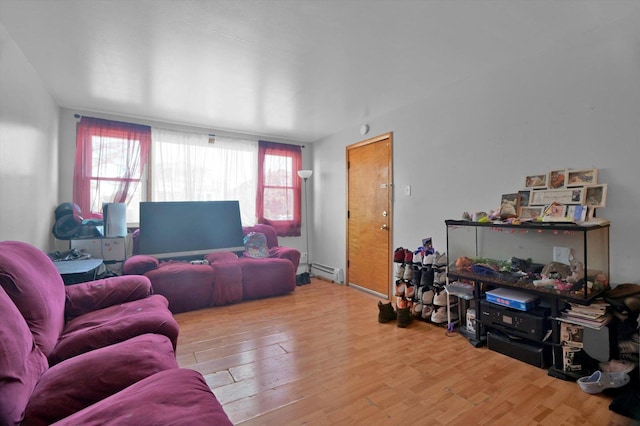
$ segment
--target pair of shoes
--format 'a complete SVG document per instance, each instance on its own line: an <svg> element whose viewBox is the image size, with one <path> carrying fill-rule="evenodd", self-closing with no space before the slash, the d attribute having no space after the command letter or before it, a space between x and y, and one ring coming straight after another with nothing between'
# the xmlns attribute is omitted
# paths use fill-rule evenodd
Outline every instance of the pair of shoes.
<svg viewBox="0 0 640 426"><path fill-rule="evenodd" d="M599 370L588 376L579 378L577 382L581 389L585 392L591 394L597 394L608 388L618 388L624 386L630 382L630 378L628 374L624 372L616 372L604 373Z"/></svg>
<svg viewBox="0 0 640 426"><path fill-rule="evenodd" d="M312 283L311 282L310 277L310 273L306 272L296 276L296 285L299 286Z"/></svg>
<svg viewBox="0 0 640 426"><path fill-rule="evenodd" d="M431 318L433 311L433 305L429 304L423 304L423 309L421 315L422 319L429 321L431 320Z"/></svg>
<svg viewBox="0 0 640 426"><path fill-rule="evenodd" d="M378 303L379 312L378 317L378 323L385 323L397 320L397 314L392 305L391 302L385 303L383 304L380 300Z"/></svg>
<svg viewBox="0 0 640 426"><path fill-rule="evenodd" d="M405 295L406 289L406 285L402 279L400 279L396 281L394 289L394 296L403 298Z"/></svg>
<svg viewBox="0 0 640 426"><path fill-rule="evenodd" d="M413 318L411 314L411 309L407 307L408 308L398 308L397 311L397 326L401 328L406 328L413 320Z"/></svg>
<svg viewBox="0 0 640 426"><path fill-rule="evenodd" d="M433 297L433 304L439 306L447 306L448 295L446 291L444 290L439 290L441 291L436 291Z"/></svg>
<svg viewBox="0 0 640 426"><path fill-rule="evenodd" d="M415 295L415 286L414 286L409 282L405 284L406 291L405 292L405 297L408 299L412 299Z"/></svg>

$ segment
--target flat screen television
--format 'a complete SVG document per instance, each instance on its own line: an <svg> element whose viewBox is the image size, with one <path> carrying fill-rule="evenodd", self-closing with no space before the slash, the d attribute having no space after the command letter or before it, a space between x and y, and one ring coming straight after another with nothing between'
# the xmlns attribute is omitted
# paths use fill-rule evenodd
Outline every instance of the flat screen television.
<svg viewBox="0 0 640 426"><path fill-rule="evenodd" d="M191 202L140 202L140 213L139 254L153 255L158 258L195 258L211 252L228 251L244 251L243 236L239 205L239 201L195 201Z"/></svg>

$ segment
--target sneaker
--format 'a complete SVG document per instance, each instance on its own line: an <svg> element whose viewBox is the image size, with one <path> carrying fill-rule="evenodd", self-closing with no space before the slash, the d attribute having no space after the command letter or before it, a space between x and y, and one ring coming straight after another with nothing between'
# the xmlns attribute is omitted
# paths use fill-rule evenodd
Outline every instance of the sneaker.
<svg viewBox="0 0 640 426"><path fill-rule="evenodd" d="M446 272L434 272L434 284L439 284L440 286L444 286L446 283L446 279L447 277Z"/></svg>
<svg viewBox="0 0 640 426"><path fill-rule="evenodd" d="M424 305L420 302L416 303L415 303L412 310L414 316L417 317L421 317Z"/></svg>
<svg viewBox="0 0 640 426"><path fill-rule="evenodd" d="M406 286L403 280L397 280L395 284L395 287L394 296L402 298L405 296Z"/></svg>
<svg viewBox="0 0 640 426"><path fill-rule="evenodd" d="M411 283L407 283L405 286L406 290L405 291L405 297L408 299L413 299L415 295L415 285L414 287Z"/></svg>
<svg viewBox="0 0 640 426"><path fill-rule="evenodd" d="M408 304L407 300L401 297L398 297L396 303L397 308L398 310L403 309L407 309L408 305Z"/></svg>
<svg viewBox="0 0 640 426"><path fill-rule="evenodd" d="M436 251L435 256L434 254L433 266L438 268L442 268L447 266L447 257L446 253L444 253L440 254L440 253Z"/></svg>
<svg viewBox="0 0 640 426"><path fill-rule="evenodd" d="M404 261L404 248L402 247L398 247L400 248L396 248L394 252L394 260L392 260L396 263L403 263Z"/></svg>
<svg viewBox="0 0 640 426"><path fill-rule="evenodd" d="M431 322L438 324L442 324L447 322L448 321L447 316L447 310L445 306L435 306L433 311L431 315Z"/></svg>
<svg viewBox="0 0 640 426"><path fill-rule="evenodd" d="M423 258L422 253L421 251L417 251L413 253L412 263L415 265L421 265L422 263Z"/></svg>
<svg viewBox="0 0 640 426"><path fill-rule="evenodd" d="M395 277L398 279L403 279L405 272L406 267L405 266L404 264L398 264L396 270Z"/></svg>
<svg viewBox="0 0 640 426"><path fill-rule="evenodd" d="M422 319L429 321L431 320L431 316L434 310L433 305L423 304L423 308L422 313L421 315Z"/></svg>
<svg viewBox="0 0 640 426"><path fill-rule="evenodd" d="M391 321L395 321L397 318L397 314L392 305L391 302L385 303L383 304L380 300L378 303L379 310L378 319L378 323L386 323Z"/></svg>
<svg viewBox="0 0 640 426"><path fill-rule="evenodd" d="M409 309L410 308L398 308L397 313L397 326L401 328L406 328L413 320L413 318Z"/></svg>
<svg viewBox="0 0 640 426"><path fill-rule="evenodd" d="M423 304L433 304L434 298L434 294L433 290L429 289L428 289L424 291L423 291L421 300Z"/></svg>
<svg viewBox="0 0 640 426"><path fill-rule="evenodd" d="M404 270L404 274L403 278L405 281L409 281L413 280L413 269L411 265L406 265Z"/></svg>
<svg viewBox="0 0 640 426"><path fill-rule="evenodd" d="M413 253L411 250L405 249L404 250L404 263L407 264L411 264L413 259Z"/></svg>
<svg viewBox="0 0 640 426"><path fill-rule="evenodd" d="M430 287L433 285L434 281L434 272L432 267L430 266L426 266L422 268L422 269L420 281L420 286L426 287Z"/></svg>
<svg viewBox="0 0 640 426"><path fill-rule="evenodd" d="M433 304L437 306L447 306L448 294L443 290L439 290L441 291L436 291L433 298Z"/></svg>
<svg viewBox="0 0 640 426"><path fill-rule="evenodd" d="M433 265L434 259L435 258L433 254L427 254L427 255L423 257L423 266L427 266L431 267Z"/></svg>

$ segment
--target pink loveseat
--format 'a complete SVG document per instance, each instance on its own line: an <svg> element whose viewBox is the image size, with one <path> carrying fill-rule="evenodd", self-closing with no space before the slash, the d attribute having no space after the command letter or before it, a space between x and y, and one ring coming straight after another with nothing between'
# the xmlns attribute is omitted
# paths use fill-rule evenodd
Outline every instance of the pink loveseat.
<svg viewBox="0 0 640 426"><path fill-rule="evenodd" d="M150 279L155 294L163 295L168 299L170 312L175 313L235 303L245 300L275 296L292 292L296 286L296 273L300 259L300 252L294 248L280 246L275 229L269 225L260 224L250 227L243 227L244 236L251 232L264 233L269 249L269 258L251 258L229 252L209 253L203 257L210 263L201 265L175 260L161 261L150 255L135 255L126 260L123 266L123 273L130 275L143 275Z"/></svg>
<svg viewBox="0 0 640 426"><path fill-rule="evenodd" d="M183 420L190 424L230 424L227 416L199 372L178 368L175 356L178 326L167 307L167 301L163 296L153 295L149 280L142 276L110 278L66 287L54 264L45 253L30 245L20 242L0 241L0 407L0 425L93 424L180 424Z"/></svg>

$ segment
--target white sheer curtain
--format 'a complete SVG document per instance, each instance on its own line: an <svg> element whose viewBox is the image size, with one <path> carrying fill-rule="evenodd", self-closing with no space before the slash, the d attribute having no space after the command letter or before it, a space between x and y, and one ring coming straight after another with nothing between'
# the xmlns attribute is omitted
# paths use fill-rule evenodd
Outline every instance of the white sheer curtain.
<svg viewBox="0 0 640 426"><path fill-rule="evenodd" d="M239 200L243 226L253 226L256 222L256 202L258 159L258 141L218 136L212 144L208 135L174 131L165 129L152 128L151 167L151 201L198 201L221 200Z"/></svg>

